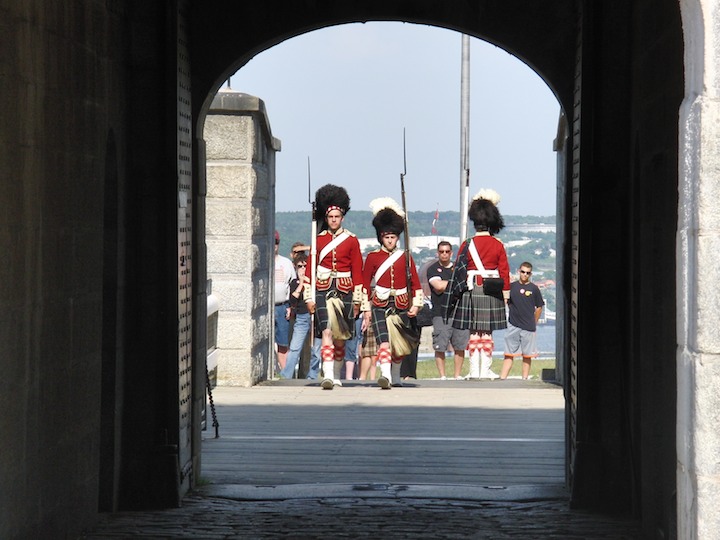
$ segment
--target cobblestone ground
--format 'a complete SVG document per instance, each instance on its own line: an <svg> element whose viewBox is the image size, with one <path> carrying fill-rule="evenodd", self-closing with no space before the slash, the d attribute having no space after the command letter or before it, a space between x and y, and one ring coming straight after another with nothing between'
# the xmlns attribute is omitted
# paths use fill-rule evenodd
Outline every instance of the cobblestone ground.
<svg viewBox="0 0 720 540"><path fill-rule="evenodd" d="M240 501L204 496L192 495L185 498L182 508L152 512L121 513L105 515L94 530L81 536L80 540L93 540L127 538L164 539L258 539L357 538L429 539L641 539L636 522L569 510L565 501L511 502L397 498L382 499L348 498L297 499L274 501Z"/></svg>

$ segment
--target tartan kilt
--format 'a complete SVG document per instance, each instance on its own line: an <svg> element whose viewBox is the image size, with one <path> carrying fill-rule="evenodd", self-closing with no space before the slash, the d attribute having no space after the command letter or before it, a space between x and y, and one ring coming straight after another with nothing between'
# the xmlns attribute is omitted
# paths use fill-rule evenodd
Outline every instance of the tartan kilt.
<svg viewBox="0 0 720 540"><path fill-rule="evenodd" d="M389 330L388 331L387 317L393 313L399 315L405 326L411 327L412 325L406 309L398 308L395 304L393 296L385 307L371 306L371 325L378 347L381 343L390 341ZM412 347L412 342L407 344Z"/></svg>
<svg viewBox="0 0 720 540"><path fill-rule="evenodd" d="M343 302L343 309L344 317L354 337L355 327L354 314L352 298L352 291L345 293L338 291L335 287L335 280L333 280L330 290L319 292L316 295L315 330L315 337L321 337L322 331L326 329L330 329L327 305L327 298L334 296L340 298Z"/></svg>
<svg viewBox="0 0 720 540"><path fill-rule="evenodd" d="M361 350L361 357L373 357L377 356L378 350L378 346L376 341L372 323L371 323L363 335L363 340Z"/></svg>
<svg viewBox="0 0 720 540"><path fill-rule="evenodd" d="M389 333L387 327L386 314L386 310L390 308L394 308L394 302L389 302L387 307L378 307L373 305L371 309L372 316L371 317L371 325L375 338L376 342L378 345L384 342L389 342Z"/></svg>
<svg viewBox="0 0 720 540"><path fill-rule="evenodd" d="M468 329L472 332L483 331L490 331L507 328L505 301L494 297L484 294L482 286L475 286L472 291L465 292L457 303L454 313L451 318L453 327L462 330Z"/></svg>

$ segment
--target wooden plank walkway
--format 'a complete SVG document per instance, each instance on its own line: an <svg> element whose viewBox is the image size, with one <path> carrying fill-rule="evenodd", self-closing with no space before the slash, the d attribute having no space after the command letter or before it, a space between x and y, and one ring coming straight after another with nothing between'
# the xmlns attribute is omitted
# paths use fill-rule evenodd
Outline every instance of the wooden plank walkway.
<svg viewBox="0 0 720 540"><path fill-rule="evenodd" d="M215 439L212 427L204 432L201 477L212 484L235 484L265 486L295 484L456 484L480 486L561 485L565 484L564 403L562 388L537 381L414 381L404 387L384 391L367 383L353 381L331 391L322 391L316 383L295 380L270 382L250 388L220 387L213 391L221 438Z"/></svg>

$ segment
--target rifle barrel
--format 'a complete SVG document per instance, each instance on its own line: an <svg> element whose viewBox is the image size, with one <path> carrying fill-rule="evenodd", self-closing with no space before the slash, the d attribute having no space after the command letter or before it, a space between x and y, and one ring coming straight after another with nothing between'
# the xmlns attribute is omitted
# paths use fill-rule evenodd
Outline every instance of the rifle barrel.
<svg viewBox="0 0 720 540"><path fill-rule="evenodd" d="M406 145L405 127L403 130L403 171L400 175L401 189L401 196L404 215L404 240L405 246L406 280L406 286L408 290L408 296L412 296L410 257L410 249L408 219L408 215L405 192L404 179L407 172Z"/></svg>

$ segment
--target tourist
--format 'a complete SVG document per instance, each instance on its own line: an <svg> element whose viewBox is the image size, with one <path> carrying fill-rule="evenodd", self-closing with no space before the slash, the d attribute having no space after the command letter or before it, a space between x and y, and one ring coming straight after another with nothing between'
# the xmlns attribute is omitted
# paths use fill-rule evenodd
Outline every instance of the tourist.
<svg viewBox="0 0 720 540"><path fill-rule="evenodd" d="M502 380L506 379L512 367L514 358L522 355L522 378L528 380L530 373L532 358L537 357L536 335L537 323L542 313L544 302L540 289L530 281L532 273L532 263L524 262L520 265L518 279L511 284L508 305L508 327L505 337L504 361L500 376Z"/></svg>

